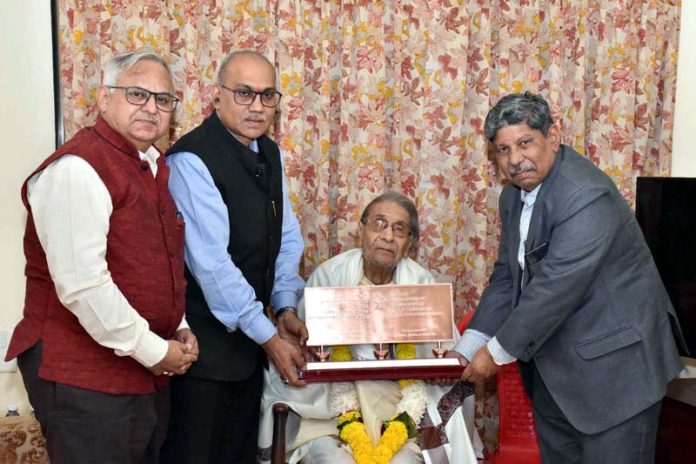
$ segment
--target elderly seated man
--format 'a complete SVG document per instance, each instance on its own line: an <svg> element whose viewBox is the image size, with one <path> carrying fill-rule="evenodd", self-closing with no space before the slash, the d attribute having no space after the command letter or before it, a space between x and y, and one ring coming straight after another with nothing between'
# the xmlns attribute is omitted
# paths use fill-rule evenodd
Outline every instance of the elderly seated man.
<svg viewBox="0 0 696 464"><path fill-rule="evenodd" d="M476 463L472 440L481 451L481 443L473 427L473 398L471 386L458 382L444 386L428 384L423 381L364 381L309 384L306 388L298 389L285 385L273 366L267 371L263 398L259 442L261 462L269 460L272 437L272 406L279 401L290 405L287 442L288 462L308 464L379 463ZM372 201L365 209L358 226L360 247L338 255L319 266L309 278L307 286L326 287L397 284L427 284L436 282L432 274L407 256L409 251L417 245L419 232L417 211L411 199L394 192L386 192ZM332 360L359 360L374 359L373 345L333 346ZM432 344L400 344L392 347L397 358L431 357ZM402 423L408 422L405 411L417 426L416 438L408 438L403 427L390 423L400 415ZM301 317L303 312L303 300L300 304Z"/></svg>

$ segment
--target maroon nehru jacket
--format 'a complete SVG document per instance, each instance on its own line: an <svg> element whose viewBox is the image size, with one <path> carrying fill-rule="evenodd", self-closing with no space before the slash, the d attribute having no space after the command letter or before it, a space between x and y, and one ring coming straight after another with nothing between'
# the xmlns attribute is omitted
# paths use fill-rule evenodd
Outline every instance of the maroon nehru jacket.
<svg viewBox="0 0 696 464"><path fill-rule="evenodd" d="M158 170L155 178L146 160L142 161L136 148L112 128L100 116L94 126L83 129L42 163L28 179L64 154L76 155L87 161L95 170L107 188L113 205L107 242L108 267L115 284L138 313L148 321L151 330L166 340L171 338L183 318L185 289L183 249L184 223L177 216L175 204L167 188L169 171L161 156L157 159ZM22 189L23 201L29 212L24 239L27 284L23 318L15 330L7 354L7 359L14 358L40 341L44 342L39 378L82 388L114 394L148 394L169 381L167 376L156 377L146 368L132 358L117 356L113 350L97 344L83 328L76 317L60 303L48 270L46 257L38 239L27 198L27 180Z"/></svg>

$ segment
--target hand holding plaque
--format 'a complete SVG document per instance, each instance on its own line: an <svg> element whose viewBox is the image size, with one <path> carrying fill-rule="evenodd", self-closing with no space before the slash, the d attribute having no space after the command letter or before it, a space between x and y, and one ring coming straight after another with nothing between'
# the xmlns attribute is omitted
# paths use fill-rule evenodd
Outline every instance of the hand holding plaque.
<svg viewBox="0 0 696 464"><path fill-rule="evenodd" d="M367 380L372 379L437 378L460 378L463 369L457 359L443 357L447 350L440 343L453 340L456 328L453 323L452 292L450 284L424 284L420 285L391 285L348 287L314 287L305 289L305 320L309 333L308 345L317 347L318 362L309 362L300 377L307 382ZM329 361L327 347L338 345L355 345L374 344L375 360L341 361ZM425 356L414 359L389 359L389 348L391 343L435 343L432 351Z"/></svg>

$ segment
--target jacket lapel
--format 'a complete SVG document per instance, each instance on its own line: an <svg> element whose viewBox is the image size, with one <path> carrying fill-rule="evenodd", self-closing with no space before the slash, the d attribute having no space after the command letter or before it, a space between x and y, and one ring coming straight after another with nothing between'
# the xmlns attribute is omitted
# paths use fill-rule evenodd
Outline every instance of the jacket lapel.
<svg viewBox="0 0 696 464"><path fill-rule="evenodd" d="M509 264L512 274L513 296L513 307L516 306L520 291L520 279L521 269L518 260L518 253L520 238L519 230L521 211L521 202L519 193L519 189L515 188L511 200L511 204L509 209L507 221L509 226L508 244L507 242Z"/></svg>
<svg viewBox="0 0 696 464"><path fill-rule="evenodd" d="M526 254L540 246L548 239L544 224L544 220L546 203L546 197L550 194L547 192L551 191L560 171L560 166L564 158L564 152L565 148L562 144L557 154L552 169L543 181L534 205L531 218L524 249ZM525 271L525 285L528 283L531 273ZM519 217L518 219L518 230L519 228Z"/></svg>

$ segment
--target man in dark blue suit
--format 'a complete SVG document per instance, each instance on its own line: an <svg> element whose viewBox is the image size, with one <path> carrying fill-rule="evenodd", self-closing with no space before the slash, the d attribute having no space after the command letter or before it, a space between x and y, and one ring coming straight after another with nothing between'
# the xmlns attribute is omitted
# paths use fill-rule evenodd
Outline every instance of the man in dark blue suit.
<svg viewBox="0 0 696 464"><path fill-rule="evenodd" d="M501 365L518 360L525 385L532 402L543 462L555 463L653 463L659 412L668 382L677 376L682 368L673 333L680 337L676 316L633 212L608 176L571 148L560 143L560 130L554 125L547 102L538 95L527 93L504 96L487 115L484 131L492 146L499 168L509 182L502 191L499 202L502 231L497 261L472 322L452 355L460 357L466 366L462 379L478 382L495 374Z"/></svg>

